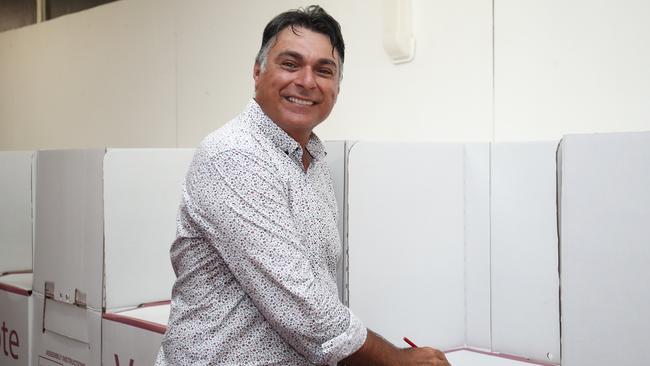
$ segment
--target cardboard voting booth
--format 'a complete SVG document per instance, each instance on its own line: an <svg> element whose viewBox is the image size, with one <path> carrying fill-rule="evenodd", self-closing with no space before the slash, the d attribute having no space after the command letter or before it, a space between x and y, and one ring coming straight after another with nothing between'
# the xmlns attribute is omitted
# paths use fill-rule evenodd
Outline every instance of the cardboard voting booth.
<svg viewBox="0 0 650 366"><path fill-rule="evenodd" d="M575 135L564 137L557 155L557 142L466 144L343 142L326 142L339 208L339 229L349 257L341 260L338 278L341 297L372 328L402 347L402 336L446 351L451 364L476 366L648 364L644 347L648 342L650 291L643 285L648 276L650 229L650 133ZM0 259L9 273L0 277L1 343L0 365L134 365L154 363L170 312L169 296L174 278L169 258L181 188L193 151L188 149L101 149L38 152L34 172L34 278L28 273L31 251L17 246L7 249L16 260ZM24 206L19 216L2 209L4 237L21 237L16 242L31 242L31 168L23 168L22 183L18 184L18 174L10 174L19 192L11 197ZM405 151L426 158L409 161L395 151ZM27 154L22 162L32 165ZM9 184L3 174L3 188Z"/></svg>
<svg viewBox="0 0 650 366"><path fill-rule="evenodd" d="M36 321L32 328L37 334L33 354L41 364L144 364L152 364L159 349L170 309L169 300L174 277L169 257L169 248L175 237L176 219L183 182L194 151L190 149L99 149L89 150L42 151L38 155L37 169L41 175L37 181L35 303L32 313ZM343 233L343 200L345 181L345 142L326 142L328 152L327 159L331 169L340 211L339 230ZM341 269L338 279L342 290L343 273Z"/></svg>
<svg viewBox="0 0 650 366"><path fill-rule="evenodd" d="M181 183L190 161L193 151L181 149L97 149L87 150L39 151L37 157L37 171L35 207L35 252L33 330L33 358L37 364L101 365L102 346L111 348L110 344L102 344L102 317L103 313L137 308L142 303L169 298L173 274L169 265L168 252L175 228L175 218L181 191Z"/></svg>
<svg viewBox="0 0 650 366"><path fill-rule="evenodd" d="M444 350L462 349L449 357L460 357L473 365L508 365L512 362L559 364L558 294L557 251L557 235L555 221L555 143L539 143L516 145L359 142L351 148L349 160L349 273L350 307L367 325L395 344L403 344L402 337L407 336L420 344L431 345ZM406 152L420 159L405 159L403 154L395 152ZM521 308L513 309L510 301L515 298ZM529 341L518 342L525 330ZM518 220L517 227L510 226L511 220ZM524 275L516 271L526 267ZM475 364L473 358L483 360Z"/></svg>
<svg viewBox="0 0 650 366"><path fill-rule="evenodd" d="M34 153L30 151L0 152L0 365L30 365L30 335L32 295L32 162Z"/></svg>
<svg viewBox="0 0 650 366"><path fill-rule="evenodd" d="M650 359L647 349L650 339L650 274L649 270L650 258L650 132L566 136L562 141L558 162L560 169L559 190L562 341L562 366L602 365L649 365Z"/></svg>

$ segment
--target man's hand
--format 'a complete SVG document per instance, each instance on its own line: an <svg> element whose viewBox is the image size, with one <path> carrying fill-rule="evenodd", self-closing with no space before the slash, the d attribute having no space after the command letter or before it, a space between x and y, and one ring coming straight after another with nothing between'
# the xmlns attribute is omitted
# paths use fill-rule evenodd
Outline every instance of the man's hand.
<svg viewBox="0 0 650 366"><path fill-rule="evenodd" d="M399 359L399 365L418 365L441 366L450 366L450 364L447 360L444 353L433 348L427 347L420 347L416 348L401 349Z"/></svg>
<svg viewBox="0 0 650 366"><path fill-rule="evenodd" d="M366 341L359 350L342 361L343 364L350 366L367 366L371 365L380 366L404 366L417 365L440 366L450 366L445 356L441 351L428 347L409 348L403 349L398 348L374 332L368 330Z"/></svg>

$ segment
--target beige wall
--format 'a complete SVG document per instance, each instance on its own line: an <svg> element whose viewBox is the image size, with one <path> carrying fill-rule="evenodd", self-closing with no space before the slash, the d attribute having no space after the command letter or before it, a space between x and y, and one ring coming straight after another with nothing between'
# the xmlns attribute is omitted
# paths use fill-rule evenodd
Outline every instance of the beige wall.
<svg viewBox="0 0 650 366"><path fill-rule="evenodd" d="M496 81L495 136L497 140L556 139L567 133L626 131L650 130L650 15L650 2L643 0L547 0L541 1L495 0L495 69Z"/></svg>
<svg viewBox="0 0 650 366"><path fill-rule="evenodd" d="M341 22L347 46L345 74L337 108L317 132L327 139L463 141L520 140L559 138L563 133L650 129L650 110L646 101L650 93L650 23L646 22L650 7L645 1L540 1L494 0L494 19L492 0L413 0L413 31L416 38L416 57L410 64L392 65L382 48L382 2L375 0L324 0L319 3ZM253 95L252 66L264 25L274 15L289 8L306 5L307 1L123 0L18 30L0 33L0 150L104 146L137 147L162 146L195 146L201 138L237 114ZM493 74L493 18L495 41Z"/></svg>
<svg viewBox="0 0 650 366"><path fill-rule="evenodd" d="M103 146L176 146L175 40L173 24L175 20L174 2L157 0L137 1L121 1L43 23L0 34L0 149L26 149Z"/></svg>

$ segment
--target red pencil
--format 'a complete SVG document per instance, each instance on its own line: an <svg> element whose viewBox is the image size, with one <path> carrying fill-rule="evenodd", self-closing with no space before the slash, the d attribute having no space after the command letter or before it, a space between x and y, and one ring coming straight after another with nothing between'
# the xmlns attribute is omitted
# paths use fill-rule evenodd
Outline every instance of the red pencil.
<svg viewBox="0 0 650 366"><path fill-rule="evenodd" d="M403 340L409 345L414 348L417 348L417 344L416 346L411 340L406 337L403 337Z"/></svg>

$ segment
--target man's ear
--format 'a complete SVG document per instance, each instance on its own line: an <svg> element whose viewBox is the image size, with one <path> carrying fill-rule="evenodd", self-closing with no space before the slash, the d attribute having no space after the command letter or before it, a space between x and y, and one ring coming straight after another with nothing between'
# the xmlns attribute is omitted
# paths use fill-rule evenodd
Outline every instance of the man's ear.
<svg viewBox="0 0 650 366"><path fill-rule="evenodd" d="M261 72L261 67L259 63L255 62L253 70L253 76L255 83L255 88L257 89L258 82L262 71Z"/></svg>

